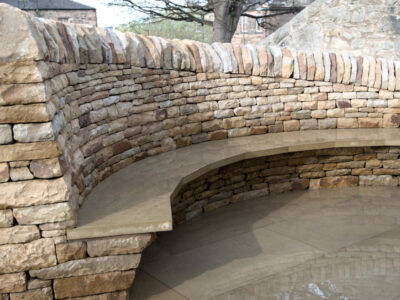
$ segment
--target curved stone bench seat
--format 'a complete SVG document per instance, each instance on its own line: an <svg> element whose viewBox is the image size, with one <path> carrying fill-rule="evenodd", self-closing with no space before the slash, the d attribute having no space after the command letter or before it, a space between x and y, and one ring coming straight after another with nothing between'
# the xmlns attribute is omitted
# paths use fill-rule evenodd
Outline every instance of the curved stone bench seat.
<svg viewBox="0 0 400 300"><path fill-rule="evenodd" d="M148 232L166 231L172 229L171 200L183 185L213 169L246 159L292 152L343 147L400 146L400 140L399 129L345 129L290 132L245 137L201 143L158 155L135 163L113 174L98 185L87 198L78 215L78 227L67 231L68 239L79 239Z"/></svg>

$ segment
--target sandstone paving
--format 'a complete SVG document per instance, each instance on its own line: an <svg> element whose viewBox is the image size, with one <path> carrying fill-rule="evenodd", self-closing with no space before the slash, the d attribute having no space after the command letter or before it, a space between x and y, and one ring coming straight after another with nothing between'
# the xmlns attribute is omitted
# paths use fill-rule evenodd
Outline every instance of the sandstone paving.
<svg viewBox="0 0 400 300"><path fill-rule="evenodd" d="M232 297L247 298L271 296L268 300L285 295L299 296L312 295L316 297L322 295L314 293L319 289L323 295L369 299L394 299L400 292L397 282L400 277L399 261L398 217L397 188L363 188L357 187L338 190L322 190L305 192L295 192L260 198L238 203L195 219L191 222L177 227L175 232L163 234L148 250L131 291L131 297L162 299L224 299ZM235 216L245 213L240 222L234 222ZM279 258L274 258L274 246L279 253ZM195 243L181 243L187 238ZM299 248L299 242L310 248ZM310 259L304 257L315 252ZM277 237L290 239L284 242ZM209 287L205 290L201 288L205 284ZM218 234L219 229L225 233Z"/></svg>

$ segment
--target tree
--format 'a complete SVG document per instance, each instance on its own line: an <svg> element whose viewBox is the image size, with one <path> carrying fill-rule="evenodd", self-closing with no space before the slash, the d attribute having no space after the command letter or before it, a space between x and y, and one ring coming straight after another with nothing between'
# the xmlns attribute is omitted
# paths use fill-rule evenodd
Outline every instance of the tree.
<svg viewBox="0 0 400 300"><path fill-rule="evenodd" d="M212 27L208 26L203 26L200 24L193 22L189 23L176 21L165 19L153 22L146 19L144 20L134 20L127 24L121 26L117 29L123 32L133 32L139 34L157 36L169 39L187 39L196 40L201 42L210 43L212 42Z"/></svg>
<svg viewBox="0 0 400 300"><path fill-rule="evenodd" d="M146 15L152 21L164 19L175 21L194 22L206 26L213 26L213 32L212 37L213 42L230 42L236 30L240 17L245 16L256 19L259 24L264 27L270 26L267 19L273 17L285 14L296 13L302 9L298 7L265 8L263 15L255 15L248 12L259 6L272 1L273 0L112 0L110 5L126 6ZM212 13L214 17L213 21L209 17Z"/></svg>

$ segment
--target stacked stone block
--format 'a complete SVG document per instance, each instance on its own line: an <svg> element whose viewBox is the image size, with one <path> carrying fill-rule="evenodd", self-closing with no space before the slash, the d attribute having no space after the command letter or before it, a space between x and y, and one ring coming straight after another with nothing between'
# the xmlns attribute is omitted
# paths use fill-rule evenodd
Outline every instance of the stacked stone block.
<svg viewBox="0 0 400 300"><path fill-rule="evenodd" d="M332 53L307 53L290 49L249 45L245 47L218 43L210 45L192 41L169 40L77 25L68 25L37 18L5 5L0 5L0 29L2 44L0 53L0 299L39 298L74 298L95 295L101 299L125 298L126 290L132 282L141 252L152 240L149 234L108 238L109 243L115 245L114 250L92 254L90 245L105 240L67 241L66 230L76 226L77 210L91 190L106 177L124 167L146 157L198 143L241 136L289 131L342 128L399 127L400 89L400 62Z"/></svg>

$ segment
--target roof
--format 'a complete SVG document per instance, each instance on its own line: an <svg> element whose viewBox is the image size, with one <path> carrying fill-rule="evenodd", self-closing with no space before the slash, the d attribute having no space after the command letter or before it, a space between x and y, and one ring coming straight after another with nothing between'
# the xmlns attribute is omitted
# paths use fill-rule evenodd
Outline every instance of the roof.
<svg viewBox="0 0 400 300"><path fill-rule="evenodd" d="M95 8L79 3L69 0L0 0L0 3L5 3L23 10L95 10Z"/></svg>

